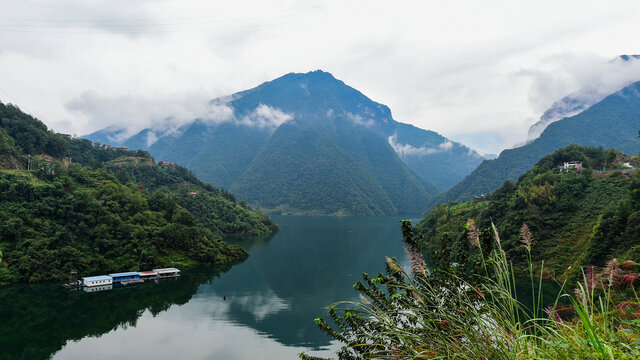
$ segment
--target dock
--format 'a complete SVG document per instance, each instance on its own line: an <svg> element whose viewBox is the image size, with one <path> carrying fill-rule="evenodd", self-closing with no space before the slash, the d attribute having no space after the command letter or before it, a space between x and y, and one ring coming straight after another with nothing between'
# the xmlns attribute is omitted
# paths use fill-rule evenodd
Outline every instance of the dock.
<svg viewBox="0 0 640 360"><path fill-rule="evenodd" d="M176 268L161 268L147 271L135 272L129 272L113 273L106 275L100 275L84 277L80 280L78 280L76 271L72 271L70 275L70 279L68 283L63 284L64 288L77 289L81 288L86 292L92 292L112 289L114 285L125 286L143 283L146 281L156 281L160 279L175 278L180 277L180 270Z"/></svg>

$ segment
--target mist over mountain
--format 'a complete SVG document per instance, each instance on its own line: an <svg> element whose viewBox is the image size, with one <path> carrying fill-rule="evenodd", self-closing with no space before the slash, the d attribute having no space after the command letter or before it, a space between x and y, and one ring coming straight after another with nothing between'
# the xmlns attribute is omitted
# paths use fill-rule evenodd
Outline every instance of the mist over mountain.
<svg viewBox="0 0 640 360"><path fill-rule="evenodd" d="M556 102L541 116L540 120L531 126L528 133L527 142L531 142L540 136L545 129L552 123L567 117L576 115L603 99L612 93L640 80L640 55L622 55L604 65L608 71L602 71L603 79L592 82L578 91L568 95Z"/></svg>
<svg viewBox="0 0 640 360"><path fill-rule="evenodd" d="M148 128L127 139L116 141L123 129L106 129L87 136L90 140L107 139L107 143L149 150L157 159L183 163L206 181L230 189L253 205L270 210L295 213L336 214L419 214L433 195L453 185L476 167L484 159L477 152L433 132L395 121L388 107L374 101L325 72L316 71L304 74L289 74L251 89L209 102L208 113L188 124L177 128Z"/></svg>
<svg viewBox="0 0 640 360"><path fill-rule="evenodd" d="M467 201L475 195L488 194L500 187L505 180L514 181L545 155L552 153L557 149L571 144L618 149L628 154L637 154L640 150L640 142L637 137L640 126L640 82L636 82L608 96L576 115L559 120L548 125L539 137L526 145L511 149L504 150L497 159L484 161L469 175L462 181L447 191L439 195L433 200L432 206L439 202L458 201Z"/></svg>

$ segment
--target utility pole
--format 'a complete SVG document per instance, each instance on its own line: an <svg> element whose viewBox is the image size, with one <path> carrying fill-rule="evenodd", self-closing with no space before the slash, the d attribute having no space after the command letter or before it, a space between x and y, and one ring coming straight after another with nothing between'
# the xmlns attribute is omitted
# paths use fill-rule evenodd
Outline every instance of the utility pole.
<svg viewBox="0 0 640 360"><path fill-rule="evenodd" d="M30 162L31 156L29 153L28 158L28 171L30 171Z"/></svg>

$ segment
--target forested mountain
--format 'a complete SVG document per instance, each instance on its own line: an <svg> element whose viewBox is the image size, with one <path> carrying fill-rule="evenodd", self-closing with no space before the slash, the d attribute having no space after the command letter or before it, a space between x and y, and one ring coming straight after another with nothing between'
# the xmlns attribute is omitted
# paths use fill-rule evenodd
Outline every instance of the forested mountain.
<svg viewBox="0 0 640 360"><path fill-rule="evenodd" d="M376 214L419 213L433 195L453 185L477 166L483 158L471 149L451 141L434 132L423 130L394 120L388 107L374 101L325 72L317 71L304 74L289 74L249 90L237 93L225 99L211 101L211 114L176 129L146 129L123 142L117 142L122 130L109 129L89 135L89 139L112 139L111 143L147 149L158 159L179 162L192 170L206 181L234 191L238 196L259 207L289 213L342 214L372 215Z"/></svg>
<svg viewBox="0 0 640 360"><path fill-rule="evenodd" d="M515 264L517 270L522 270L526 260L526 252L521 243L520 228L526 223L533 234L532 255L535 263L545 262L545 270L557 276L566 275L577 276L581 266L592 265L600 266L613 257L640 262L640 238L636 235L640 229L640 174L633 169L622 171L601 172L596 169L621 167L624 162L638 163L638 157L631 158L615 150L571 145L543 158L515 183L508 181L483 201L471 201L460 204L439 204L416 226L425 237L426 246L434 250L457 253L456 248L461 241L468 242L465 227L469 218L474 219L478 228L490 228L491 222L495 223L501 239L502 247ZM565 161L581 161L585 169L581 172L559 170Z"/></svg>
<svg viewBox="0 0 640 360"><path fill-rule="evenodd" d="M497 189L506 180L514 181L541 158L559 148L572 144L610 148L614 148L629 154L637 154L640 150L640 143L637 138L640 127L640 82L637 82L605 98L577 115L560 120L549 125L537 139L521 147L504 150L497 159L484 161L470 174L459 183L447 191L439 195L431 202L434 206L437 202L460 201L467 201L475 195L487 194Z"/></svg>
<svg viewBox="0 0 640 360"><path fill-rule="evenodd" d="M238 235L258 235L272 233L278 228L264 213L251 210L243 203L237 204L232 194L201 182L189 171L174 164L166 165L164 171L146 151L102 148L86 140L53 133L40 121L20 111L16 106L0 104L0 283L67 278L70 270L75 268L82 275L144 269L169 265L184 266L197 263L230 264L244 259L248 254L241 248L223 242L226 237Z"/></svg>

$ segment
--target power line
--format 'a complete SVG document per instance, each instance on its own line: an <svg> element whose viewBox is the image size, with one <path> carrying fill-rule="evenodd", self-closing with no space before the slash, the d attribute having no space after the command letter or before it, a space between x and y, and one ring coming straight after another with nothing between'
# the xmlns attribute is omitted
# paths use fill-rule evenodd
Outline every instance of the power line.
<svg viewBox="0 0 640 360"><path fill-rule="evenodd" d="M232 17L221 14L198 17L163 19L107 19L85 20L56 20L0 19L0 32L69 34L70 33L92 33L105 31L126 34L163 33L198 32L208 32L238 29L257 28L312 23L358 18L369 16L376 11L386 14L465 3L472 0L453 1L436 3L428 3L418 0L395 1L392 7L367 8L363 12L347 14L348 10L357 10L361 8L357 6L345 7L337 7L311 6L292 9L295 10L324 9L325 18L308 19L309 14L286 13L255 17ZM397 3L414 6L397 7ZM254 21L263 21L263 23L246 24ZM229 24L229 26L215 26L223 24ZM330 13L339 13L332 17ZM37 24L28 24L32 22Z"/></svg>

